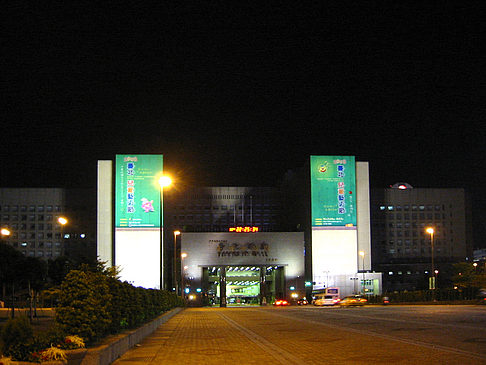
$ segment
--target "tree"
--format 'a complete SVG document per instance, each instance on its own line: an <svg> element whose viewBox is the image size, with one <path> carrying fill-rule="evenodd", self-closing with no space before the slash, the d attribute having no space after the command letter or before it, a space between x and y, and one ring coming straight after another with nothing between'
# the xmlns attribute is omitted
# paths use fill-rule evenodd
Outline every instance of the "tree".
<svg viewBox="0 0 486 365"><path fill-rule="evenodd" d="M486 274L483 270L478 268L472 264L467 262L461 262L453 265L454 269L454 274L453 279L454 285L460 288L486 288Z"/></svg>

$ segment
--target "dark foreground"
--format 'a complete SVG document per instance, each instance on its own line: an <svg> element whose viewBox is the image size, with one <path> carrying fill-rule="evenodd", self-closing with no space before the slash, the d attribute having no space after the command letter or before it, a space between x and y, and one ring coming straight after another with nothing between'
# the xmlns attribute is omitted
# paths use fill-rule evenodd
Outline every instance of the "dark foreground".
<svg viewBox="0 0 486 365"><path fill-rule="evenodd" d="M190 308L180 313L163 325L151 336L121 357L114 364L325 364L486 364L486 306L438 306L370 306L359 308L284 307L218 308Z"/></svg>

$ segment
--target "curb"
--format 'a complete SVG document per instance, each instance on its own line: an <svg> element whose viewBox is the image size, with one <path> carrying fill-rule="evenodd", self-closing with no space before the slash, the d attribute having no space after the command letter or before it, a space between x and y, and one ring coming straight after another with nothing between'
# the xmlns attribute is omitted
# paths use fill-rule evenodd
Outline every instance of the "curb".
<svg viewBox="0 0 486 365"><path fill-rule="evenodd" d="M75 362L68 361L68 365L109 365L131 348L140 342L146 337L154 332L158 327L184 309L181 306L163 314L154 320L134 330L108 338L105 343L96 347L88 349L84 357Z"/></svg>

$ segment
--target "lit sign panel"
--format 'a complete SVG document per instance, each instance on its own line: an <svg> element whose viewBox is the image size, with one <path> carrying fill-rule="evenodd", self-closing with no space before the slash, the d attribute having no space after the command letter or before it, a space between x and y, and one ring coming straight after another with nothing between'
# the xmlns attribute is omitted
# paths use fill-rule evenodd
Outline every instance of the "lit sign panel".
<svg viewBox="0 0 486 365"><path fill-rule="evenodd" d="M312 227L327 226L345 226L349 227L356 226L356 199L354 195L356 191L355 162L354 156L311 156L311 181Z"/></svg>
<svg viewBox="0 0 486 365"><path fill-rule="evenodd" d="M117 228L130 227L152 227L156 228L160 227L161 217L161 209L160 188L157 177L161 174L163 167L163 155L116 155L116 186L115 223Z"/></svg>
<svg viewBox="0 0 486 365"><path fill-rule="evenodd" d="M160 288L163 281L163 271L161 271L163 259L161 248L162 211L161 196L161 189L158 183L158 178L163 172L163 155L116 155L115 174L115 265L120 268L120 279L134 285L149 288Z"/></svg>
<svg viewBox="0 0 486 365"><path fill-rule="evenodd" d="M259 227L230 227L229 230L229 232L246 233L258 232L259 231Z"/></svg>

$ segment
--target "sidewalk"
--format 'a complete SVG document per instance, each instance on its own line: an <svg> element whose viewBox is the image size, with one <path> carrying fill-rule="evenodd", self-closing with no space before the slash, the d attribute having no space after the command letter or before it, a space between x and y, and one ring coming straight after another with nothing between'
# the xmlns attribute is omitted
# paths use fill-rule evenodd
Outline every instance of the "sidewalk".
<svg viewBox="0 0 486 365"><path fill-rule="evenodd" d="M258 347L255 342L225 318L224 313L232 309L222 308L188 308L175 316L166 323L158 328L154 333L113 363L117 365L138 364L221 364L236 363L253 364L276 363L275 358L269 351L254 351Z"/></svg>

